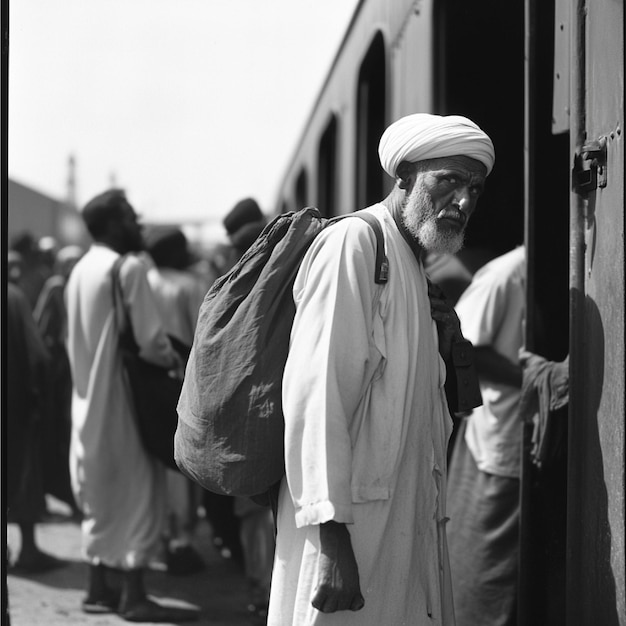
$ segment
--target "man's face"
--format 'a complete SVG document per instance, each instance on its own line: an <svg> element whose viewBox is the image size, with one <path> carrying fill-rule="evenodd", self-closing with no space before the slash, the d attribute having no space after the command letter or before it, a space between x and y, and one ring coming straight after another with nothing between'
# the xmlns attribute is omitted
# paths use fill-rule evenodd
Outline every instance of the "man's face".
<svg viewBox="0 0 626 626"><path fill-rule="evenodd" d="M456 156L429 160L418 164L415 182L402 208L402 222L408 232L426 252L456 253L463 247L465 229L469 219L475 209L477 201L483 190L486 176L486 167L477 160L462 156Z"/></svg>
<svg viewBox="0 0 626 626"><path fill-rule="evenodd" d="M137 252L144 249L144 242L142 234L142 229L137 215L131 205L127 203L122 209L118 223L119 229L120 242L125 252Z"/></svg>

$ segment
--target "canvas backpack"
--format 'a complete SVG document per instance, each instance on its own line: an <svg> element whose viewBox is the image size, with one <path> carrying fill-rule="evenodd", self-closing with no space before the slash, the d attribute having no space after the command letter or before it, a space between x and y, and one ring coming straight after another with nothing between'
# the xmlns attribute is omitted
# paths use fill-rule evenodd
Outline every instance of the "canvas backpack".
<svg viewBox="0 0 626 626"><path fill-rule="evenodd" d="M255 496L265 493L281 479L284 473L284 420L282 410L282 380L295 312L292 290L295 278L304 255L315 238L325 228L344 217L360 217L373 228L377 240L376 263L372 270L372 281L386 283L388 269L381 226L372 214L361 211L331 219L323 218L317 209L308 207L299 211L284 214L271 221L231 271L216 281L207 294L201 307L193 344L178 405L178 422L174 445L176 463L185 474L208 490L222 495Z"/></svg>

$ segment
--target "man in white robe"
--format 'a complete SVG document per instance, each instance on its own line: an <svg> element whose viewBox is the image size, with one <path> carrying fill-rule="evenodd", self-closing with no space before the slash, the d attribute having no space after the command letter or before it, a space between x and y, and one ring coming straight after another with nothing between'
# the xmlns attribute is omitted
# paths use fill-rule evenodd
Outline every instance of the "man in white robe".
<svg viewBox="0 0 626 626"><path fill-rule="evenodd" d="M83 219L95 242L74 268L67 286L68 330L68 350L73 382L70 469L74 494L84 514L82 526L84 556L89 565L88 593L83 603L83 610L89 613L117 612L128 621L170 622L196 616L188 612L161 606L149 600L143 585L143 570L160 546L165 511L164 468L145 451L138 432L123 374L113 307L111 269L120 255L141 250L143 242L136 214L122 191L112 190L99 195L83 208ZM120 268L120 279L124 301L129 310L134 334L142 357L158 365L174 369L180 367L180 361L164 332L143 262L130 254ZM106 568L117 568L123 571L121 596L110 587L106 579Z"/></svg>
<svg viewBox="0 0 626 626"><path fill-rule="evenodd" d="M446 537L446 450L452 424L444 395L445 365L439 354L448 355L452 333L460 333L456 315L430 302L422 258L426 252L456 252L463 243L463 234L494 161L493 145L485 133L465 117L416 114L393 123L382 137L379 152L383 168L397 181L394 189L382 203L366 209L381 222L390 271L387 285L374 283L376 242L372 229L360 220L343 220L322 231L305 256L293 288L296 312L283 382L286 476L280 488L277 525L278 531L268 621L269 626L300 626L334 624L368 626L419 624L454 625ZM438 338L435 319L447 330Z"/></svg>

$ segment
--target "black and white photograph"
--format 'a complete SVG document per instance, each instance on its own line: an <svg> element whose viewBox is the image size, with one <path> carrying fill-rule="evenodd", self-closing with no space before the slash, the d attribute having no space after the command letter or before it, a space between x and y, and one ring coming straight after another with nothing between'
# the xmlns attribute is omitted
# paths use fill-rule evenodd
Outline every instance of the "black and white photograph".
<svg viewBox="0 0 626 626"><path fill-rule="evenodd" d="M126 623L231 626L626 626L626 424L624 182L624 9L622 0L33 0L2 0L2 223L4 252L2 438L5 547L2 619L7 626L116 626Z"/></svg>

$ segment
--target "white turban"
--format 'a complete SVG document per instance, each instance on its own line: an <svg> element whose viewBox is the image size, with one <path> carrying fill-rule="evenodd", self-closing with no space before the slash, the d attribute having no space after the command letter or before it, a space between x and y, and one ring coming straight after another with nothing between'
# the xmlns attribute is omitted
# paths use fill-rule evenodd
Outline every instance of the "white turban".
<svg viewBox="0 0 626 626"><path fill-rule="evenodd" d="M495 151L491 139L473 122L466 117L454 115L445 116L417 113L402 118L390 125L382 135L379 146L379 156L383 168L390 176L395 177L397 167L402 161L417 162L422 160L462 155L473 158L484 164L489 175L493 167L495 159Z"/></svg>

